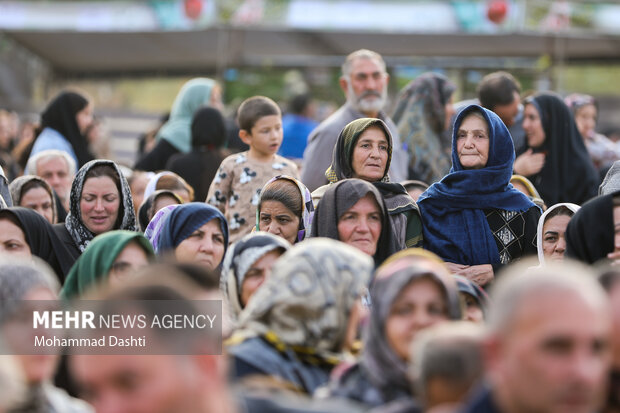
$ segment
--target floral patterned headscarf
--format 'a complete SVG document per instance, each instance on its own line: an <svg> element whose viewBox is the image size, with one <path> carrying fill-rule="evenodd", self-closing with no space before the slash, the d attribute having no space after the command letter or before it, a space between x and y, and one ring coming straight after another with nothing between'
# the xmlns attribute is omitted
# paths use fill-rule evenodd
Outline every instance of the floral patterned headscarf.
<svg viewBox="0 0 620 413"><path fill-rule="evenodd" d="M80 251L83 252L89 243L95 236L85 225L81 216L80 201L87 174L95 167L100 166L108 166L114 169L117 173L120 179L120 185L116 182L117 187L120 186L120 195L121 200L118 213L121 219L117 229L133 231L137 231L136 217L132 199L130 187L121 170L116 163L110 160L97 159L89 162L82 166L75 176L70 193L70 210L65 221L65 226Z"/></svg>

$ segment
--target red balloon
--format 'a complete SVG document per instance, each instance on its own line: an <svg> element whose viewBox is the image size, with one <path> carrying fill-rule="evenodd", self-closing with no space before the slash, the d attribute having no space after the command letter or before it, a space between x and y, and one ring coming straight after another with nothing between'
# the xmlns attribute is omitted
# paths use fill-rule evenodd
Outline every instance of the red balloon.
<svg viewBox="0 0 620 413"><path fill-rule="evenodd" d="M504 20L507 14L508 9L508 5L506 0L493 0L488 3L487 15L488 19L494 23L499 24Z"/></svg>
<svg viewBox="0 0 620 413"><path fill-rule="evenodd" d="M201 14L202 12L202 0L185 0L184 3L185 13L188 18L196 20Z"/></svg>

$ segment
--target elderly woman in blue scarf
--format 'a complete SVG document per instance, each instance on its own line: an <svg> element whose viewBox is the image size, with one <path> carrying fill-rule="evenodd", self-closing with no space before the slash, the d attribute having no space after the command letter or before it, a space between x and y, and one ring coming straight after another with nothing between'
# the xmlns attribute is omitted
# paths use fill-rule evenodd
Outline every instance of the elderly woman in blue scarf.
<svg viewBox="0 0 620 413"><path fill-rule="evenodd" d="M211 270L219 269L228 245L228 226L225 218L218 209L207 204L199 202L192 202L176 206L165 216L157 244L157 254L162 255L173 255L177 261L202 265Z"/></svg>
<svg viewBox="0 0 620 413"><path fill-rule="evenodd" d="M461 111L455 120L452 142L452 166L450 173L420 196L418 203L423 217L424 247L437 254L447 262L452 272L464 276L482 286L493 280L495 272L502 266L525 255L537 253L535 242L540 209L523 194L515 189L510 183L515 155L512 139L505 125L495 113L476 105L470 105Z"/></svg>

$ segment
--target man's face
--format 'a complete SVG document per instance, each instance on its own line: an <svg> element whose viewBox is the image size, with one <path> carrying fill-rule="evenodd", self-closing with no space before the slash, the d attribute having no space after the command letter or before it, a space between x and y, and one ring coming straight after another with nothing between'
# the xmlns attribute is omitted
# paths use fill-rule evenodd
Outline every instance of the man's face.
<svg viewBox="0 0 620 413"><path fill-rule="evenodd" d="M515 119L519 112L520 104L520 97L519 92L513 91L513 101L507 104L501 105L497 105L492 109L501 119L507 127L513 126Z"/></svg>
<svg viewBox="0 0 620 413"><path fill-rule="evenodd" d="M192 412L199 411L199 398L204 389L204 381L200 379L198 369L191 363L192 359L187 356L153 355L127 356L115 355L80 355L71 357L70 367L82 391L82 397L92 405L97 413L149 413Z"/></svg>
<svg viewBox="0 0 620 413"><path fill-rule="evenodd" d="M39 160L36 165L37 175L44 179L56 192L60 198L64 200L69 198L73 177L69 173L69 169L65 160L59 156L51 158Z"/></svg>
<svg viewBox="0 0 620 413"><path fill-rule="evenodd" d="M606 307L593 305L576 292L564 292L546 293L544 299L537 295L524 299L512 322L511 331L498 339L496 353L491 358L491 374L498 395L503 395L504 404L510 404L510 411L527 411L545 413L565 412L586 413L594 411L600 404L605 390L609 356L608 342L610 330L610 321Z"/></svg>
<svg viewBox="0 0 620 413"><path fill-rule="evenodd" d="M355 108L361 112L370 116L374 116L385 106L387 99L387 88L389 77L380 64L376 60L369 58L357 58L352 62L350 75L341 77L341 85L349 103Z"/></svg>

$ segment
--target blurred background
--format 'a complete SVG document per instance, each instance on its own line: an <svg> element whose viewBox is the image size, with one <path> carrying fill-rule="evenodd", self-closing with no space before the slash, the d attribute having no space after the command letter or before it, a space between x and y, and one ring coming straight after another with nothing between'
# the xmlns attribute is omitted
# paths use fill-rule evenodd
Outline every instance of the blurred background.
<svg viewBox="0 0 620 413"><path fill-rule="evenodd" d="M598 130L613 139L620 132L620 3L609 1L481 0L430 1L394 0L249 0L33 1L0 1L0 108L11 112L21 129L29 122L37 122L40 111L54 94L64 87L80 87L95 101L95 114L101 121L100 131L113 159L129 165L133 164L139 136L157 125L159 118L169 109L181 85L191 77L202 76L216 78L222 84L227 116L232 116L241 100L255 94L268 95L283 105L295 94L310 92L315 102L313 116L320 121L345 101L337 83L344 56L359 48L368 48L383 55L391 75L390 94L393 101L401 87L426 70L443 73L458 85L455 100L474 98L476 85L485 74L502 68L518 78L524 91L552 90L564 95L573 92L592 94L600 101ZM0 131L16 126L0 125Z"/></svg>

